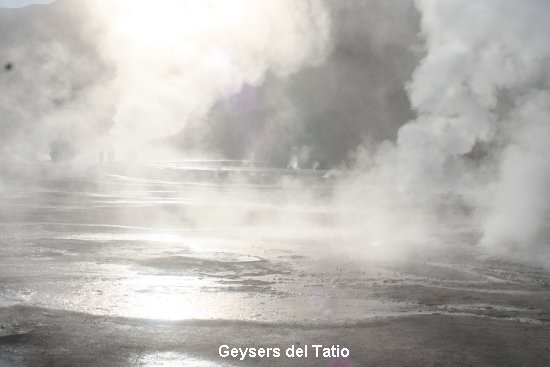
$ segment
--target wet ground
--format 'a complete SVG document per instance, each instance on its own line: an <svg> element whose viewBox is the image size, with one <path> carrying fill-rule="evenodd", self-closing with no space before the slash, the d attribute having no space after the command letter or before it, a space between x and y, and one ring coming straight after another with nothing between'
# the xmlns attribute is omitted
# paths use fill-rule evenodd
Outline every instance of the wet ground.
<svg viewBox="0 0 550 367"><path fill-rule="evenodd" d="M486 255L466 239L401 258L358 256L346 249L345 238L331 230L329 215L322 203L286 187L294 185L297 173L218 163L126 169L115 166L95 167L78 175L30 176L23 182L8 181L2 182L0 224L0 366L293 366L550 366L550 271L542 263ZM219 354L219 346L281 348L310 346L309 358L223 358ZM301 172L298 179L321 198L331 184L320 172ZM315 358L310 354L312 345L338 345L351 351L348 358ZM284 186L272 176L287 177Z"/></svg>

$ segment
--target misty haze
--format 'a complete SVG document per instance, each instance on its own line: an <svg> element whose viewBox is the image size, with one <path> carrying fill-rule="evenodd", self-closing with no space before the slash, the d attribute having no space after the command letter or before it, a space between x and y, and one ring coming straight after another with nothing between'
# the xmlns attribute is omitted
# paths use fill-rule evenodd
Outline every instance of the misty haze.
<svg viewBox="0 0 550 367"><path fill-rule="evenodd" d="M315 366L338 367L383 366L550 366L550 3L545 0L43 0L0 0L0 363L0 367L39 366Z"/></svg>

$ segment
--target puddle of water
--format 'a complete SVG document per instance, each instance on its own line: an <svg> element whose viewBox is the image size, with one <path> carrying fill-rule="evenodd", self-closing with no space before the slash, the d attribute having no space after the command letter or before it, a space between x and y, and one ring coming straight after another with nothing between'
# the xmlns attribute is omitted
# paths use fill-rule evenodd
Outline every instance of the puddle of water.
<svg viewBox="0 0 550 367"><path fill-rule="evenodd" d="M203 360L186 354L173 352L159 352L157 353L151 353L141 357L138 363L143 367L179 367L183 366L190 367L226 367L231 365L218 363L211 361Z"/></svg>

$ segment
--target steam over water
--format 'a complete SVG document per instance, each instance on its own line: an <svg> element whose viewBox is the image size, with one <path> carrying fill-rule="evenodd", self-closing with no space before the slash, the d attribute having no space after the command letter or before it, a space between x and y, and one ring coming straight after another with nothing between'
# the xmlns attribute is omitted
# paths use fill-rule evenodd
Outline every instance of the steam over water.
<svg viewBox="0 0 550 367"><path fill-rule="evenodd" d="M546 158L550 141L548 77L550 6L541 0L464 2L452 0L391 1L359 0L114 1L58 0L42 6L0 2L0 210L0 366L53 365L233 365L240 361L221 358L217 348L223 344L287 347L286 343L341 345L351 349L351 357L325 362L329 365L544 365L549 359L550 257L548 215L550 168ZM282 359L244 361L251 365L319 365L319 360Z"/></svg>

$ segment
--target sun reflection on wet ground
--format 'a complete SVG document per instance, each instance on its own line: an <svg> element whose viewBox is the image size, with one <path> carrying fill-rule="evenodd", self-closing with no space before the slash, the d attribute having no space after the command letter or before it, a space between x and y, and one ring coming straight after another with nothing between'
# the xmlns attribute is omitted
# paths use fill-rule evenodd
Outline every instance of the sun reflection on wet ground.
<svg viewBox="0 0 550 367"><path fill-rule="evenodd" d="M234 200L244 199L249 226L242 227L242 221L206 224L198 218L216 210L219 192L208 196L203 186L193 201L184 198L193 194L188 185L106 176L102 184L89 191L82 190L50 191L39 188L23 192L17 187L6 187L0 199L6 206L0 224L0 309L12 306L37 307L45 310L83 313L91 318L102 317L170 321L209 320L215 322L250 322L254 324L323 326L354 324L372 320L419 315L467 315L547 326L550 322L550 273L539 267L475 255L474 249L465 255L462 247L445 249L445 257L425 256L399 261L357 258L330 249L332 238L327 227L316 233L304 231L301 221L280 221L284 226L266 229L256 223L264 216L272 216L276 202L266 204L261 197L254 207L253 198L239 194L238 185L224 190L237 189ZM177 351L138 352L133 365L150 366L225 366L200 356ZM26 334L33 329L6 323L0 331L0 338ZM356 366L352 360L334 361L333 366ZM110 205L96 205L99 196Z"/></svg>
<svg viewBox="0 0 550 367"><path fill-rule="evenodd" d="M145 367L179 367L183 366L190 367L229 367L229 364L222 364L210 361L207 361L192 357L186 354L171 352L156 352L154 353L146 354L137 361L138 365Z"/></svg>

